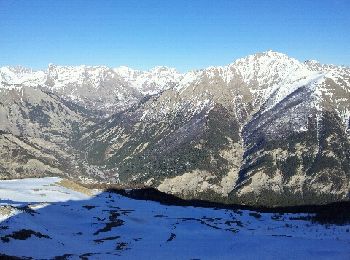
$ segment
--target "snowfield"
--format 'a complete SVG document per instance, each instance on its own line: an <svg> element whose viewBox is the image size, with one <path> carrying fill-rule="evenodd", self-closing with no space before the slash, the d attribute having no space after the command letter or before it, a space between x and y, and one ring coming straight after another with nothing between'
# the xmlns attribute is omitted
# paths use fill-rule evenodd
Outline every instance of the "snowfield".
<svg viewBox="0 0 350 260"><path fill-rule="evenodd" d="M191 207L167 206L151 201L134 200L111 192L79 189L73 185L69 185L60 178L52 177L48 178L26 179L0 181L0 257L10 256L29 257L36 259L109 259L120 257L124 259L295 259L350 259L350 225L323 225L311 222L305 218L307 214L291 214L261 213L245 210L232 210Z"/></svg>

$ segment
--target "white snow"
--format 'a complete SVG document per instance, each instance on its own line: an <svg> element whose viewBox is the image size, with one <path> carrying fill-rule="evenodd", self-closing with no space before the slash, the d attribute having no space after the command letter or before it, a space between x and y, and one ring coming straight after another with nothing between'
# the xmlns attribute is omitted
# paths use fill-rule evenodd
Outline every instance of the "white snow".
<svg viewBox="0 0 350 260"><path fill-rule="evenodd" d="M176 69L163 66L158 66L148 71L139 71L131 69L125 66L120 66L122 67L115 68L114 71L133 87L137 89L145 95L153 95L170 88L181 80L183 76L182 74L176 71Z"/></svg>
<svg viewBox="0 0 350 260"><path fill-rule="evenodd" d="M255 217L252 211L244 210L231 210L161 205L157 202L134 200L112 193L102 192L89 197L62 187L58 185L59 178L42 178L5 181L0 181L0 214L10 208L13 212L0 218L0 252L7 255L48 259L68 254L67 259L75 259L85 254L91 259L110 259L118 256L124 259L318 259L347 259L350 254L350 246L349 225L338 226L334 225L322 225L304 220L294 220L290 218L306 216L306 214L281 214L263 213ZM12 238L11 234L24 229L39 232L23 240ZM17 205L28 206L36 213L27 212Z"/></svg>
<svg viewBox="0 0 350 260"><path fill-rule="evenodd" d="M142 95L153 95L169 89L176 91L180 94L185 93L185 98L193 98L187 96L199 83L210 85L212 80L220 79L220 84L227 84L235 93L236 88L252 95L252 104L260 106L265 104L264 109L270 109L299 88L305 86L314 92L312 104L316 109L321 110L325 96L334 99L334 93L339 89L346 95L350 95L350 69L346 67L330 65L323 65L314 60L301 62L284 54L272 51L267 51L239 59L226 66L209 67L201 70L192 71L182 74L172 68L161 66L145 71L135 70L125 66L112 69L105 66L59 66L50 64L47 70L35 71L19 67L0 67L0 90L20 90L22 86L36 87L43 86L83 105L89 104L89 100L99 108L102 107L112 113L116 108L125 108L138 101ZM336 109L345 126L348 121L349 109L345 102L339 99L334 101ZM337 89L331 90L326 84L326 79L330 80L337 85ZM239 90L236 99L240 98ZM202 93L203 98L207 93Z"/></svg>
<svg viewBox="0 0 350 260"><path fill-rule="evenodd" d="M10 200L18 202L61 202L71 200L80 200L89 199L89 196L78 192L73 191L64 187L57 185L61 179L57 177L49 177L45 178L29 178L25 179L5 180L0 181L0 196L1 200Z"/></svg>
<svg viewBox="0 0 350 260"><path fill-rule="evenodd" d="M35 87L39 85L43 85L46 79L46 74L42 71L34 71L27 69L19 67L18 68L12 67L1 67L0 70L0 88L11 89L17 88L21 88L22 87L18 85L23 85L28 86Z"/></svg>

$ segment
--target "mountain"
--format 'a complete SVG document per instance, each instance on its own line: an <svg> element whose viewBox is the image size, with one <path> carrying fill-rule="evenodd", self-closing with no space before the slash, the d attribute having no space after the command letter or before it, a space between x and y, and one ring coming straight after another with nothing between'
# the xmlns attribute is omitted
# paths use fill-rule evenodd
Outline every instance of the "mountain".
<svg viewBox="0 0 350 260"><path fill-rule="evenodd" d="M47 70L39 71L34 71L20 67L2 67L0 70L0 79L2 88L11 89L22 86L39 87L56 94L67 100L72 101L86 108L100 112L106 116L110 113L123 110L136 103L144 96L154 94L173 87L183 76L174 69L165 67L156 67L148 71L139 71L124 67L114 68L114 69L103 66L58 66L50 63Z"/></svg>
<svg viewBox="0 0 350 260"><path fill-rule="evenodd" d="M47 71L33 71L21 68L0 68L1 94L13 91L19 96L6 104L3 100L1 105L5 110L17 103L29 110L29 105L21 100L19 93L25 89L41 92L51 97L69 110L67 120L52 107L49 115L63 120L46 128L39 127L39 134L52 141L50 130L59 125L59 129L65 129L66 138L63 142L77 162L76 170L71 174L68 168L65 173L73 177L92 182L99 181L132 185L147 185L183 198L266 206L309 204L323 204L329 202L350 199L350 68L323 64L313 61L301 62L278 52L268 51L239 59L226 66L208 68L181 74L174 69L163 67L157 67L149 71L143 72L124 67L114 68L81 66L75 67L49 66ZM35 132L27 132L40 117L39 112L26 121L18 121L19 113L6 114L7 120L19 122L24 136L33 136ZM15 129L7 127L7 132L17 136ZM77 127L63 127L66 122Z"/></svg>

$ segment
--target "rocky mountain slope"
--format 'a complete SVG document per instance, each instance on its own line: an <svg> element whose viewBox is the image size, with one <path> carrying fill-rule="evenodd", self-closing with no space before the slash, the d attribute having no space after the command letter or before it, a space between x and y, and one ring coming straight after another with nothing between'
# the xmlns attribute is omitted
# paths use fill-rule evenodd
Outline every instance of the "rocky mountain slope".
<svg viewBox="0 0 350 260"><path fill-rule="evenodd" d="M184 198L195 198L228 203L238 203L267 206L323 203L349 199L350 183L350 68L320 64L314 61L300 62L281 53L269 51L244 57L224 67L214 67L182 74L173 69L158 67L146 72L136 71L123 66L115 69L83 66L73 67L49 66L48 70L35 72L21 68L1 68L0 116L4 119L1 124L1 130L18 138L41 138L60 147L67 154L73 154L75 164L61 169L64 174L87 181L117 182L127 185L142 184L155 187L162 191L174 194ZM8 109L22 106L32 117ZM27 91L34 95L30 102L20 97ZM39 95L42 95L40 106L33 105ZM0 166L12 164L10 157L7 162L2 161ZM49 124L37 122L43 116ZM16 168L6 175L19 174ZM17 97L12 99L6 98L10 93ZM15 145L4 151L8 155ZM41 113L50 115L48 119Z"/></svg>

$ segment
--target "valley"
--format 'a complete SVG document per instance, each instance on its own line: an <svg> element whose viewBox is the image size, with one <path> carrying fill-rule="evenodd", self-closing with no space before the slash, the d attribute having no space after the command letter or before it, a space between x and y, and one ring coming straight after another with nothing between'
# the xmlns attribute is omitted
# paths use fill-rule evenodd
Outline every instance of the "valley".
<svg viewBox="0 0 350 260"><path fill-rule="evenodd" d="M157 67L148 71L138 71L126 67L110 68L103 66L59 66L50 64L47 70L35 71L20 67L1 67L0 72L0 177L4 179L55 176L72 179L87 184L114 184L126 187L146 186L186 199L198 199L221 203L271 207L322 204L349 200L350 174L350 106L350 68L321 64L315 61L301 62L284 54L272 51L267 51L241 58L226 66L211 67L182 74L171 68Z"/></svg>

